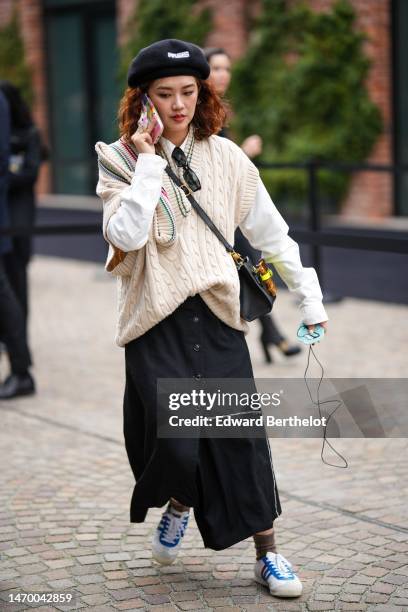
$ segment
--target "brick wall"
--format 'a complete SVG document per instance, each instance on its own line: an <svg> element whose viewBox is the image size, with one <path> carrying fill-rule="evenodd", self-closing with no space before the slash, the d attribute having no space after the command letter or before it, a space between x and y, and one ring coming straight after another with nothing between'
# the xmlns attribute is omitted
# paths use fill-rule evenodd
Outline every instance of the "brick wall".
<svg viewBox="0 0 408 612"><path fill-rule="evenodd" d="M204 7L209 7L212 12L214 26L213 30L209 35L206 42L207 46L224 47L233 59L238 58L244 54L247 44L248 35L247 26L247 13L249 1L245 0L224 0L220 3L219 0L206 0L200 3Z"/></svg>
<svg viewBox="0 0 408 612"><path fill-rule="evenodd" d="M116 0L117 16L117 22L119 37L119 41L121 44L124 40L125 28L127 22L129 18L133 13L137 6L139 0Z"/></svg>
<svg viewBox="0 0 408 612"><path fill-rule="evenodd" d="M252 13L258 4L258 0L224 0L221 2L218 0L199 0L198 5L202 7L209 7L212 11L213 15L214 29L210 34L206 42L210 46L221 46L226 48L233 58L240 57L245 51L248 36L247 27L247 16ZM117 0L118 20L120 39L123 40L123 31L127 20L137 5L137 0Z"/></svg>

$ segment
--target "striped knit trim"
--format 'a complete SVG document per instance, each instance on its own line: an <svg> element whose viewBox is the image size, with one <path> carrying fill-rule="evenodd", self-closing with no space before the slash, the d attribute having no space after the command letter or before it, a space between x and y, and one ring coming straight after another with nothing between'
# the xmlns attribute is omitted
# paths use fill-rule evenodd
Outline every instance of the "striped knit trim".
<svg viewBox="0 0 408 612"><path fill-rule="evenodd" d="M135 150L132 149L130 145L129 146L123 138L121 138L120 141L122 145L126 150L131 158L135 160L136 161L138 156Z"/></svg>
<svg viewBox="0 0 408 612"><path fill-rule="evenodd" d="M160 197L160 202L163 208L163 209L166 214L171 228L170 233L168 231L165 233L164 240L165 240L164 244L170 245L175 241L176 237L176 221L171 207L161 195ZM162 237L162 232L159 225L157 223L157 233L159 237ZM168 239L165 238L166 235L168 235Z"/></svg>
<svg viewBox="0 0 408 612"><path fill-rule="evenodd" d="M129 170L134 171L135 165L135 163L132 164L130 160L128 158L127 150L122 150L124 149L123 145L119 147L116 143L112 143L114 144L111 144L111 148L115 151L116 151L121 161L123 161L127 166Z"/></svg>

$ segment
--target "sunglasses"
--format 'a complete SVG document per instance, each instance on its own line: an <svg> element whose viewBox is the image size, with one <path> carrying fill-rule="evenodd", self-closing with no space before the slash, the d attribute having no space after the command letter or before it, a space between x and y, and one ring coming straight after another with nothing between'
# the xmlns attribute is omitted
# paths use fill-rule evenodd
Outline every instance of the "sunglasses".
<svg viewBox="0 0 408 612"><path fill-rule="evenodd" d="M183 168L183 177L187 185L192 192L195 192L201 189L201 184L199 179L195 173L190 167L188 163L187 158L183 150L179 147L175 147L172 152L172 156L177 166Z"/></svg>

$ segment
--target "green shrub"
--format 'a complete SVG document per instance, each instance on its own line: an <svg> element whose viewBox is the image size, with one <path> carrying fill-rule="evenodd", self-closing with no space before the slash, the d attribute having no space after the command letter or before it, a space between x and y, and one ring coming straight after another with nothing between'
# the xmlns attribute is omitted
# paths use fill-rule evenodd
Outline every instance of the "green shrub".
<svg viewBox="0 0 408 612"><path fill-rule="evenodd" d="M18 18L16 9L14 10L11 21L4 27L0 29L0 79L10 81L21 90L22 95L30 106L33 101L33 91L30 72L25 60L25 52L23 42L20 31Z"/></svg>

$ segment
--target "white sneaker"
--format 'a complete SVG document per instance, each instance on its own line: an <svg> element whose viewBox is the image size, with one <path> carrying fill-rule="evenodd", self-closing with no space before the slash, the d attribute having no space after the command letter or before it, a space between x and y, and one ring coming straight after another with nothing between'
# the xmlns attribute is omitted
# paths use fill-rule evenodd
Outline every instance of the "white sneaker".
<svg viewBox="0 0 408 612"><path fill-rule="evenodd" d="M180 549L183 537L188 524L189 516L189 510L183 512L179 512L173 508L168 504L167 508L162 517L154 533L152 540L152 555L155 560L164 565L168 565L173 563Z"/></svg>
<svg viewBox="0 0 408 612"><path fill-rule="evenodd" d="M279 597L297 597L301 595L302 591L302 583L293 571L292 566L281 554L271 552L267 552L265 556L256 561L254 568L255 576L255 580L259 583L269 587L270 594Z"/></svg>

